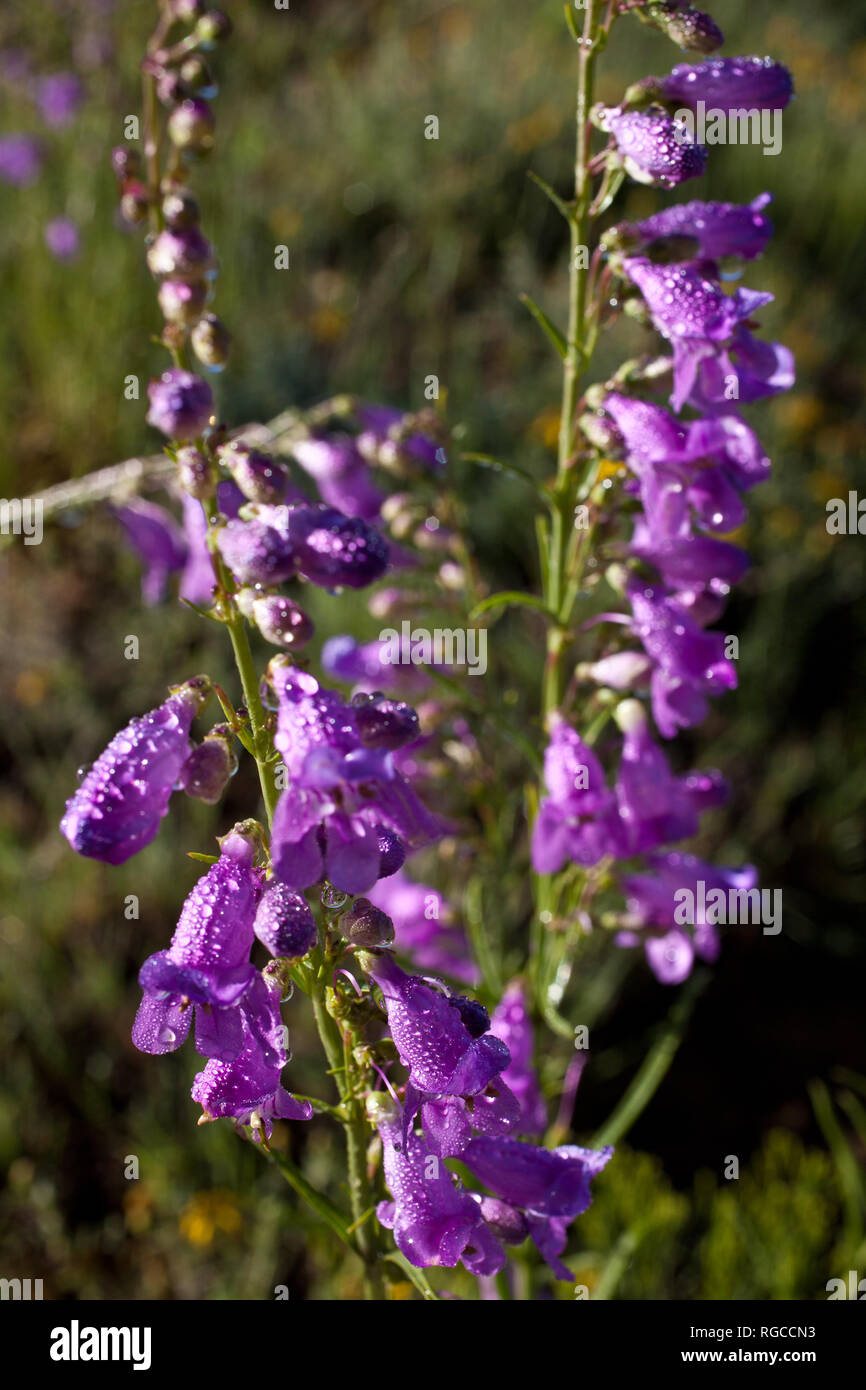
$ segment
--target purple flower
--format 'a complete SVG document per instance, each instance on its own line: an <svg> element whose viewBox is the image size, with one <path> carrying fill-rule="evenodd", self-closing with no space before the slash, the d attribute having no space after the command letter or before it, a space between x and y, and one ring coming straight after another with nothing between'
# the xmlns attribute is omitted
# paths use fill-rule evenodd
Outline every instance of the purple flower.
<svg viewBox="0 0 866 1390"><path fill-rule="evenodd" d="M459 998L449 998L417 977L405 974L390 955L359 953L358 960L381 988L388 1017L389 1030L402 1062L409 1070L409 1083L422 1097L453 1096L475 1096L484 1091L509 1063L509 1053L504 1043L489 1032L489 1019L479 1005L470 1013Z"/></svg>
<svg viewBox="0 0 866 1390"><path fill-rule="evenodd" d="M296 554L289 535L289 508L285 506L270 506L259 503L244 508L244 519L231 520L217 532L217 543L221 556L237 580L244 585L274 585L284 582L294 575L297 567Z"/></svg>
<svg viewBox="0 0 866 1390"><path fill-rule="evenodd" d="M713 262L691 261L668 265L656 264L644 257L630 257L623 261L624 271L641 291L657 330L672 343L674 355L674 388L670 402L679 412L697 384L698 372L705 360L720 357L729 347L748 354L753 340L743 325L757 309L772 301L773 295L739 288L731 296L725 293L715 277L715 266ZM738 399L754 399L758 396L744 395L744 383L731 365L730 372L738 383ZM749 392L757 388L757 376L749 385ZM730 360L721 358L727 366Z"/></svg>
<svg viewBox="0 0 866 1390"><path fill-rule="evenodd" d="M150 408L146 416L147 422L170 438L184 441L192 439L201 434L209 423L213 412L213 397L209 383L194 374L178 368L170 368L159 378L150 381L148 389Z"/></svg>
<svg viewBox="0 0 866 1390"><path fill-rule="evenodd" d="M507 987L491 1018L490 1032L508 1047L510 1060L502 1075L502 1079L516 1098L519 1106L519 1120L516 1126L517 1133L531 1135L543 1133L547 1125L547 1112L533 1063L534 1042L532 1025L527 1008L524 989L520 980L514 980Z"/></svg>
<svg viewBox="0 0 866 1390"><path fill-rule="evenodd" d="M39 144L33 137L22 134L11 134L0 138L0 180L15 186L27 186L35 182L41 170L42 158Z"/></svg>
<svg viewBox="0 0 866 1390"><path fill-rule="evenodd" d="M397 1247L409 1262L417 1267L441 1266L454 1268L460 1259L476 1275L497 1273L504 1263L504 1251L485 1224L479 1204L470 1194L456 1187L452 1176L437 1157L431 1154L424 1141L404 1119L397 1107L384 1096L377 1094L368 1097L368 1110L377 1126L382 1140L384 1177L392 1200L380 1203L377 1209L378 1219L383 1226L392 1230Z"/></svg>
<svg viewBox="0 0 866 1390"><path fill-rule="evenodd" d="M206 678L199 677L178 688L161 706L136 719L119 732L96 761L67 805L59 828L77 853L112 864L121 864L153 841L190 749L189 729L211 689Z"/></svg>
<svg viewBox="0 0 866 1390"><path fill-rule="evenodd" d="M74 221L66 217L60 217L50 221L45 225L43 233L46 246L51 253L58 261L65 262L75 259L80 249L80 239L77 226Z"/></svg>
<svg viewBox="0 0 866 1390"><path fill-rule="evenodd" d="M587 1209L591 1201L590 1182L606 1165L613 1153L612 1147L593 1150L575 1146L563 1146L551 1151L513 1139L482 1136L472 1139L461 1154L461 1160L484 1185L512 1207L525 1213L530 1234L537 1247L558 1278L571 1280L573 1276L559 1258L565 1246L567 1225Z"/></svg>
<svg viewBox="0 0 866 1390"><path fill-rule="evenodd" d="M362 428L357 440L357 446L363 457L390 469L400 462L413 463L431 471L439 471L445 464L445 453L430 436L411 428L411 418L398 409L377 404L365 404L358 407L357 416Z"/></svg>
<svg viewBox="0 0 866 1390"><path fill-rule="evenodd" d="M684 124L673 119L659 107L641 111L623 111L619 108L608 108L598 117L600 126L614 137L623 165L629 176L637 182L671 187L703 173L707 157L704 147L694 143Z"/></svg>
<svg viewBox="0 0 866 1390"><path fill-rule="evenodd" d="M603 769L597 757L574 730L558 715L551 721L550 736L544 759L545 779L548 795L541 800L532 833L532 862L535 872L541 874L556 873L566 861L588 866L596 863L608 849L610 813L614 804L612 794L606 785Z"/></svg>
<svg viewBox="0 0 866 1390"><path fill-rule="evenodd" d="M675 478L689 490L689 500L705 525L727 530L740 523L734 518L742 515L734 493L744 491L769 478L770 462L753 431L738 416L731 414L683 422L657 404L612 393L605 398L605 410L611 415L626 446L626 461L641 482L643 506L652 508L652 496L645 483L651 486L655 479Z"/></svg>
<svg viewBox="0 0 866 1390"><path fill-rule="evenodd" d="M188 1035L193 1004L196 1008L196 1048L202 1055L228 1061L236 1059L244 1045L244 1022L236 1006L257 976L249 958L253 940L255 914L262 890L262 871L252 866L257 841L240 824L221 841L219 859L196 884L184 905L169 948L147 958L138 976L144 994L133 1029L132 1040L140 1051L160 1055L178 1048Z"/></svg>
<svg viewBox="0 0 866 1390"><path fill-rule="evenodd" d="M296 556L298 571L309 581L328 589L340 587L363 588L382 577L388 567L388 546L382 536L358 517L350 517L324 504L292 508L289 515L289 536Z"/></svg>
<svg viewBox="0 0 866 1390"><path fill-rule="evenodd" d="M618 706L617 719L624 731L623 751L616 786L617 803L620 820L620 834L612 836L611 852L627 857L654 849L663 844L692 836L697 828L697 810L688 785L672 774L665 755L651 737L643 708L636 700L628 700Z"/></svg>
<svg viewBox="0 0 866 1390"><path fill-rule="evenodd" d="M73 120L80 106L83 96L83 90L80 82L75 74L68 72L61 72L44 77L39 83L37 90L37 101L43 118L48 125L57 128L65 127Z"/></svg>
<svg viewBox="0 0 866 1390"><path fill-rule="evenodd" d="M419 968L437 975L444 974L468 984L476 984L479 977L477 968L470 958L468 942L463 931L455 925L453 911L436 890L426 884L414 882L399 871L383 877L369 890L370 900L388 914L395 926L395 949Z"/></svg>
<svg viewBox="0 0 866 1390"><path fill-rule="evenodd" d="M297 1100L280 1084L280 1076L287 1061L286 1032L280 1017L280 989L278 985L268 985L258 974L235 1012L242 1025L242 1040L240 1051L231 1060L211 1056L203 1071L196 1075L191 1092L192 1098L203 1106L203 1115L199 1123L227 1116L235 1120L236 1127L252 1125L254 1140L270 1139L275 1118L306 1120L312 1118L313 1110L310 1102Z"/></svg>
<svg viewBox="0 0 866 1390"><path fill-rule="evenodd" d="M367 464L353 440L347 437L320 438L312 436L292 444L292 455L315 482L322 500L329 505L348 515L372 522L379 514L383 495L372 481Z"/></svg>
<svg viewBox="0 0 866 1390"><path fill-rule="evenodd" d="M273 957L297 958L305 955L317 941L317 926L309 906L304 897L276 880L272 880L267 883L257 910L254 925L255 936L262 942Z"/></svg>
<svg viewBox="0 0 866 1390"><path fill-rule="evenodd" d="M762 253L772 233L772 223L762 211L772 199L771 193L763 193L745 205L721 202L694 201L665 208L637 224L633 229L640 237L644 246L665 238L691 238L698 242L694 257L718 260L729 256L752 260Z"/></svg>
<svg viewBox="0 0 866 1390"><path fill-rule="evenodd" d="M679 984L690 974L695 956L711 962L717 958L720 948L717 923L726 920L724 913L714 918L706 911L708 894L721 892L726 897L732 891L748 891L756 885L757 877L752 865L738 870L711 865L690 854L677 851L650 856L650 872L625 877L622 885L627 899L625 920L629 929L617 936L617 944L624 946L643 945L649 965L661 983ZM690 894L694 912L684 911L686 898Z"/></svg>
<svg viewBox="0 0 866 1390"><path fill-rule="evenodd" d="M655 722L664 737L673 737L679 728L692 726L705 718L707 707L706 698L737 687L736 669L725 655L725 639L722 633L703 631L671 594L659 586L645 586L635 580L626 587L633 614L632 628L655 665L651 680L652 705Z"/></svg>
<svg viewBox="0 0 866 1390"><path fill-rule="evenodd" d="M392 751L364 746L355 707L345 704L336 692L323 690L313 676L294 669L277 656L268 668L279 703L278 726L274 741L289 773L289 783L276 808L272 841L272 857L276 876L298 891L326 876L334 886L352 894L368 892L379 877L381 860L380 839L382 828L393 830L405 845L415 847L439 837L443 830L395 768Z"/></svg>
<svg viewBox="0 0 866 1390"><path fill-rule="evenodd" d="M140 498L131 498L127 504L111 508L113 514L123 527L129 543L143 562L142 595L145 603L149 605L157 604L164 598L169 575L183 568L188 554L188 547L182 530L172 515L166 508Z"/></svg>
<svg viewBox="0 0 866 1390"><path fill-rule="evenodd" d="M702 100L709 109L732 111L745 108L758 109L783 109L793 96L793 80L788 68L768 57L746 56L740 57L710 58L696 65L680 64L658 83L663 97L670 101L678 101L693 108Z"/></svg>

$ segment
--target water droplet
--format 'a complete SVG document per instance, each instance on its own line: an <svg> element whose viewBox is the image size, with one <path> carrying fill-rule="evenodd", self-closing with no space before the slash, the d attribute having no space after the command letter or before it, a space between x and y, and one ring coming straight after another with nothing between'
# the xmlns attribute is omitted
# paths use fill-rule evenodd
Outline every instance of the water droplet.
<svg viewBox="0 0 866 1390"><path fill-rule="evenodd" d="M172 1044L177 1040L175 1032L171 1029L167 1027L163 1027L158 1031L157 1040L163 1044Z"/></svg>

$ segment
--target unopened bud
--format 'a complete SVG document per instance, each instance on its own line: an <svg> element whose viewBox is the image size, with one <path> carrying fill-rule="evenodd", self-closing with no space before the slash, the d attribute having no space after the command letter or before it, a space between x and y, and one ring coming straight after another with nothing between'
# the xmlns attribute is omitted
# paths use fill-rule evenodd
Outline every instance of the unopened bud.
<svg viewBox="0 0 866 1390"><path fill-rule="evenodd" d="M386 913L376 907L367 898L359 897L348 911L341 913L337 920L338 928L350 943L364 949L390 945L395 935L393 923Z"/></svg>
<svg viewBox="0 0 866 1390"><path fill-rule="evenodd" d="M176 147L189 153L205 153L214 146L214 120L213 113L207 101L200 97L192 97L184 100L173 110L168 120L167 126L169 137Z"/></svg>
<svg viewBox="0 0 866 1390"><path fill-rule="evenodd" d="M219 371L224 367L229 357L231 342L231 336L221 319L213 313L207 313L200 318L193 329L191 335L192 346L200 362L211 371Z"/></svg>
<svg viewBox="0 0 866 1390"><path fill-rule="evenodd" d="M112 167L116 177L122 182L135 178L141 173L142 161L140 151L133 145L122 145L114 148L111 157Z"/></svg>
<svg viewBox="0 0 866 1390"><path fill-rule="evenodd" d="M276 504L282 502L286 493L288 481L286 470L269 455L238 440L220 446L217 450L219 460L248 500L264 504Z"/></svg>
<svg viewBox="0 0 866 1390"><path fill-rule="evenodd" d="M212 10L201 16L197 23L195 31L196 38L203 46L208 47L215 43L228 37L232 30L232 24L227 14L219 10Z"/></svg>
<svg viewBox="0 0 866 1390"><path fill-rule="evenodd" d="M295 603L284 595L263 595L253 600L251 607L251 618L265 639L274 645L287 650L300 648L313 636L314 628L311 618Z"/></svg>
<svg viewBox="0 0 866 1390"><path fill-rule="evenodd" d="M199 55L195 54L185 60L180 69L180 75L187 87L197 94L208 99L213 99L218 93L218 87L213 75L204 60Z"/></svg>
<svg viewBox="0 0 866 1390"><path fill-rule="evenodd" d="M608 457L613 458L622 456L624 445L620 433L610 419L602 415L591 412L586 412L579 417L579 425L586 439Z"/></svg>
<svg viewBox="0 0 866 1390"><path fill-rule="evenodd" d="M212 806L218 802L227 784L238 768L238 761L233 749L232 735L227 725L217 725L206 736L202 744L194 748L185 762L181 775L184 790L190 796Z"/></svg>
<svg viewBox="0 0 866 1390"><path fill-rule="evenodd" d="M173 230L183 229L195 226L199 222L200 212L198 203L194 196L187 190L183 188L176 188L166 192L162 202L162 212L166 225Z"/></svg>
<svg viewBox="0 0 866 1390"><path fill-rule="evenodd" d="M684 50L709 54L724 44L724 35L711 17L681 0L667 0L667 2L650 5L646 11L649 21L663 32Z"/></svg>
<svg viewBox="0 0 866 1390"><path fill-rule="evenodd" d="M188 495L199 500L203 500L215 495L216 483L211 465L207 458L195 446L186 446L178 451L176 458L179 485Z"/></svg>
<svg viewBox="0 0 866 1390"><path fill-rule="evenodd" d="M124 185L120 203L120 211L124 221L131 225L138 225L144 220L147 214L150 201L147 189L140 181L134 179L127 181Z"/></svg>
<svg viewBox="0 0 866 1390"><path fill-rule="evenodd" d="M213 267L213 251L209 242L196 227L175 230L167 229L159 233L148 248L147 261L151 273L157 277L177 276L186 279L206 277Z"/></svg>
<svg viewBox="0 0 866 1390"><path fill-rule="evenodd" d="M188 281L184 280L166 279L160 285L157 296L160 308L166 320L171 323L190 325L198 320L206 303L208 294L208 284L202 280Z"/></svg>

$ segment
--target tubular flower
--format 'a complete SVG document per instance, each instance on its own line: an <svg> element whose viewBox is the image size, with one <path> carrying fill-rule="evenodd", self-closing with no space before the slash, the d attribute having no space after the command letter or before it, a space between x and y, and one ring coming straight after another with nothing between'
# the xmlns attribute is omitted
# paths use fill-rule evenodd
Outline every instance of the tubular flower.
<svg viewBox="0 0 866 1390"><path fill-rule="evenodd" d="M243 1022L236 1006L257 975L249 959L257 907L262 891L262 872L252 866L257 839L242 824L222 839L220 858L197 883L186 900L169 948L147 958L138 976L144 995L133 1029L133 1042L140 1051L157 1054L173 1051L183 1043L189 1031L192 1005L196 1005L196 1048L202 1055L228 1061L237 1057L244 1043Z"/></svg>
<svg viewBox="0 0 866 1390"><path fill-rule="evenodd" d="M77 853L115 865L121 864L153 841L191 749L190 726L210 694L210 682L204 677L198 677L177 688L163 704L131 722L115 736L90 769L81 785L67 803L59 828Z"/></svg>
<svg viewBox="0 0 866 1390"><path fill-rule="evenodd" d="M710 58L696 65L678 64L665 78L653 80L666 100L679 102L694 108L702 100L707 107L728 112L745 108L774 110L786 107L793 96L793 80L790 72L785 66L765 56Z"/></svg>
<svg viewBox="0 0 866 1390"><path fill-rule="evenodd" d="M523 986L520 980L514 980L507 987L491 1018L491 1032L509 1047L510 1060L502 1075L502 1079L516 1098L519 1106L519 1119L515 1128L519 1134L533 1135L543 1133L547 1125L547 1112L533 1064L534 1038Z"/></svg>
<svg viewBox="0 0 866 1390"><path fill-rule="evenodd" d="M613 135L625 171L637 182L671 187L703 173L707 157L704 147L693 142L684 125L674 119L661 108L639 111L623 111L617 107L602 111L598 118L601 128Z"/></svg>

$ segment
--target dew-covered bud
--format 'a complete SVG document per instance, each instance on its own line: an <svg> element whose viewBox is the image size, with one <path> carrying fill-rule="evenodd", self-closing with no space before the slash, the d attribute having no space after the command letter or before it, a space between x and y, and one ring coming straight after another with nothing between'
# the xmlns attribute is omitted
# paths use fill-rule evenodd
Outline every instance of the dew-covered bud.
<svg viewBox="0 0 866 1390"><path fill-rule="evenodd" d="M157 277L203 278L213 269L213 249L209 242L197 228L190 227L176 230L167 229L159 233L147 250L147 264L152 274Z"/></svg>
<svg viewBox="0 0 866 1390"><path fill-rule="evenodd" d="M218 87L211 71L201 56L197 54L193 54L184 61L180 68L180 75L187 87L195 93L208 99L213 99L218 93Z"/></svg>
<svg viewBox="0 0 866 1390"><path fill-rule="evenodd" d="M192 330L191 339L192 345L197 357L208 370L215 371L221 370L228 360L231 342L231 335L220 318L215 313L207 313L202 316Z"/></svg>
<svg viewBox="0 0 866 1390"><path fill-rule="evenodd" d="M166 279L160 285L157 296L161 311L168 322L189 325L196 322L200 316L208 297L208 284L202 280L189 281L173 279Z"/></svg>
<svg viewBox="0 0 866 1390"><path fill-rule="evenodd" d="M284 468L265 453L239 440L219 446L217 452L220 463L229 473L246 498L255 503L275 504L281 502L285 497L289 477Z"/></svg>
<svg viewBox="0 0 866 1390"><path fill-rule="evenodd" d="M416 711L406 703L387 699L380 691L372 694L359 693L352 700L357 728L362 742L366 747L393 751L416 739L421 731Z"/></svg>
<svg viewBox="0 0 866 1390"><path fill-rule="evenodd" d="M291 507L289 514L289 536L296 555L298 572L312 583L328 589L339 587L362 588L374 582L384 574L388 565L388 545L380 534L357 517L347 517L335 509L322 504Z"/></svg>
<svg viewBox="0 0 866 1390"><path fill-rule="evenodd" d="M337 920L338 928L350 943L364 949L391 945L395 935L392 919L380 909L374 906L367 898L359 897L348 910L340 915Z"/></svg>
<svg viewBox="0 0 866 1390"><path fill-rule="evenodd" d="M296 958L304 955L315 945L317 938L317 926L309 906L304 897L277 880L270 880L266 886L257 910L254 925L254 933L274 958Z"/></svg>
<svg viewBox="0 0 866 1390"><path fill-rule="evenodd" d="M180 779L184 790L188 795L212 806L218 802L227 784L238 768L238 760L234 751L231 731L226 724L214 726L201 744L192 750L183 767Z"/></svg>
<svg viewBox="0 0 866 1390"><path fill-rule="evenodd" d="M286 508L262 506L251 518L231 520L217 534L217 545L224 561L241 584L270 586L282 583L292 577L296 569L296 557L288 533Z"/></svg>
<svg viewBox="0 0 866 1390"><path fill-rule="evenodd" d="M229 36L232 30L232 24L227 14L219 10L210 10L199 18L195 31L195 35L200 44L206 47Z"/></svg>
<svg viewBox="0 0 866 1390"><path fill-rule="evenodd" d="M150 201L147 189L139 180L132 179L124 182L120 203L120 210L123 220L131 225L139 225L147 215Z"/></svg>
<svg viewBox="0 0 866 1390"><path fill-rule="evenodd" d="M646 12L649 21L683 49L709 54L724 44L724 35L711 17L681 0L664 0L663 3L651 4Z"/></svg>
<svg viewBox="0 0 866 1390"><path fill-rule="evenodd" d="M169 437L185 441L200 435L209 421L213 410L213 399L210 387L202 378L178 368L169 368L160 378L152 380L148 387L150 407L146 417L148 422Z"/></svg>
<svg viewBox="0 0 866 1390"><path fill-rule="evenodd" d="M169 138L176 147L184 151L194 153L203 153L210 150L214 143L214 120L213 113L207 101L200 97L192 97L184 100L173 110L168 120L167 127Z"/></svg>
<svg viewBox="0 0 866 1390"><path fill-rule="evenodd" d="M176 458L178 483L187 494L199 500L204 500L213 496L216 491L216 482L211 464L202 452L194 446L186 446L178 451Z"/></svg>
<svg viewBox="0 0 866 1390"><path fill-rule="evenodd" d="M135 146L129 145L116 146L112 151L111 158L112 167L116 177L122 182L135 178L140 175L142 167L141 153Z"/></svg>
<svg viewBox="0 0 866 1390"><path fill-rule="evenodd" d="M200 212L198 202L189 190L179 187L168 190L163 198L162 205L162 212L166 225L173 230L180 230L195 226L199 222Z"/></svg>
<svg viewBox="0 0 866 1390"><path fill-rule="evenodd" d="M251 618L264 638L273 645L287 650L301 648L312 636L315 630L312 621L298 605L284 595L263 595L253 600L251 607Z"/></svg>

